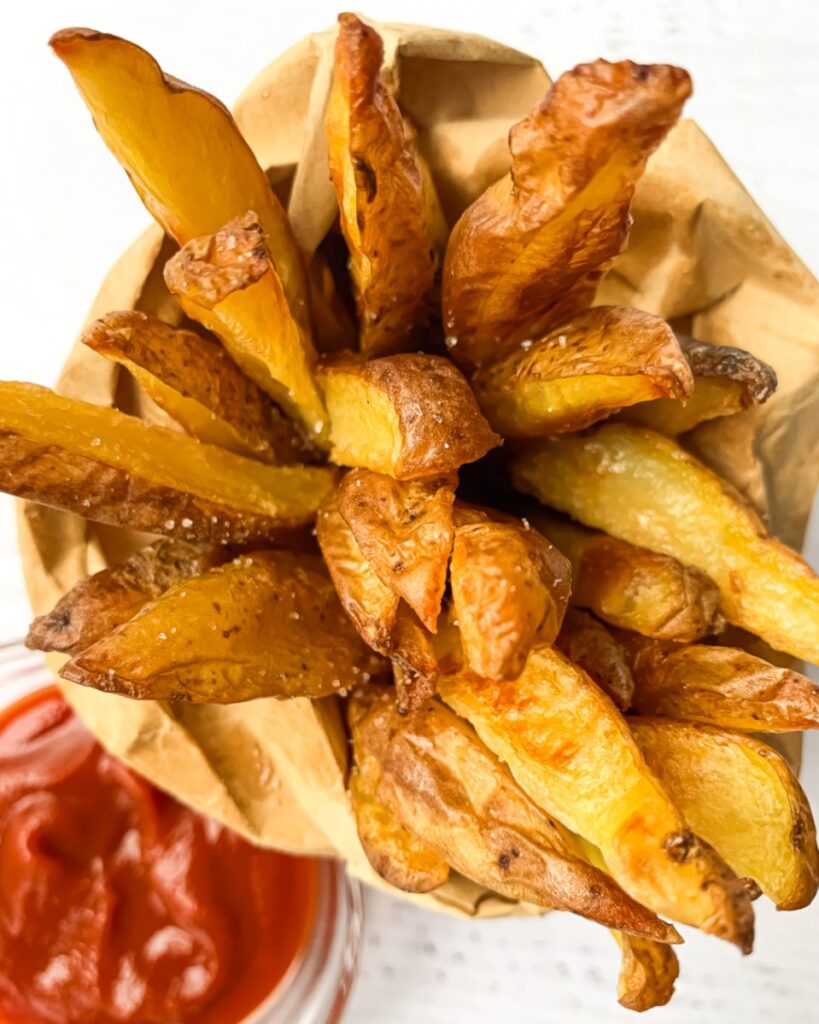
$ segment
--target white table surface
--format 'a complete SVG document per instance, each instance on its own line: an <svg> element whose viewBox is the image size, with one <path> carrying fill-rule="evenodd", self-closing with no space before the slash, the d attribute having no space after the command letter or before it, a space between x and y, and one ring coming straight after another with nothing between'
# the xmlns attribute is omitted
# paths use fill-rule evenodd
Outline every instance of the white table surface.
<svg viewBox="0 0 819 1024"><path fill-rule="evenodd" d="M122 173L97 138L65 72L44 44L52 31L67 24L86 25L123 34L148 47L167 69L230 102L258 69L305 33L328 26L337 12L335 4L310 0L286 4L272 0L119 0L29 0L5 14L5 46L0 68L1 155L0 164L0 264L2 287L0 378L52 383L63 357L110 262L144 226L147 215ZM568 0L551 3L407 0L372 0L365 11L372 17L453 26L490 35L541 57L552 72L597 56L678 62L692 71L697 92L687 111L699 120L770 217L815 272L819 272L819 144L816 127L819 104L819 7L814 0ZM370 894L362 969L346 1019L349 1024L453 1024L617 1021L631 1019L614 1001L618 956L604 930L562 914L539 920L474 923L423 913L394 899ZM819 1022L819 908L781 915L759 901L756 953L746 960L722 944L687 931L678 992L671 1006L652 1013L662 1024L736 1024L776 1020L780 1024ZM15 553L10 499L0 496L0 642L22 634L29 620ZM819 806L819 736L808 737L803 780L815 806ZM813 529L808 555L819 561L819 530Z"/></svg>

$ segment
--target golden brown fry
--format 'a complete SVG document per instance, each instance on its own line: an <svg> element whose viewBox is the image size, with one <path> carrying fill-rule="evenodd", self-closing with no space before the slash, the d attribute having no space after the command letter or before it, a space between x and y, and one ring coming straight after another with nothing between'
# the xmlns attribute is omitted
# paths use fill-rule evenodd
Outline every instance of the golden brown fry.
<svg viewBox="0 0 819 1024"><path fill-rule="evenodd" d="M306 282L301 257L286 216L268 181L228 110L211 95L164 74L152 56L134 44L112 35L81 28L68 28L54 34L49 42L59 58L66 64L103 140L125 170L143 202L162 227L181 245L198 236L214 232L231 219L252 208L257 212L292 314L301 324L309 324ZM134 116L134 97L139 97L139 116Z"/></svg>
<svg viewBox="0 0 819 1024"><path fill-rule="evenodd" d="M665 715L743 730L771 732L790 732L819 728L819 687L808 678L788 668L776 666L741 649L698 644L686 645L659 642L620 631L618 636L631 666L635 682L633 705L639 713Z"/></svg>
<svg viewBox="0 0 819 1024"><path fill-rule="evenodd" d="M484 746L471 727L434 699L426 702L420 710L404 716L397 710L388 691L369 688L351 698L351 722L356 752L365 751L376 759L382 772L376 795L410 831L464 875L508 897L581 914L604 924L669 941L678 940L675 930L625 894L610 877L578 856L571 836L528 798L497 758Z"/></svg>
<svg viewBox="0 0 819 1024"><path fill-rule="evenodd" d="M684 336L678 336L678 341L693 374L694 388L685 405L671 398L661 398L634 406L623 413L623 418L669 435L678 435L692 429L704 421L732 414L766 402L776 389L777 378L773 368L743 349L700 342Z"/></svg>
<svg viewBox="0 0 819 1024"><path fill-rule="evenodd" d="M481 369L471 380L479 405L493 428L506 437L528 437L583 429L619 409L654 398L683 399L691 392L694 380L671 328L660 318L635 309L600 306L587 311L536 340L527 339L504 358Z"/></svg>
<svg viewBox="0 0 819 1024"><path fill-rule="evenodd" d="M756 738L722 729L668 719L635 717L629 720L638 745L693 829L715 847L738 874L753 879L781 910L802 908L812 901L819 885L819 858L814 821L806 797L788 764L777 752Z"/></svg>
<svg viewBox="0 0 819 1024"><path fill-rule="evenodd" d="M457 522L450 569L453 601L467 662L471 670L492 679L514 679L522 671L530 648L537 636L549 644L557 637L572 587L570 562L538 532L518 522L493 521L486 517L482 522ZM468 509L466 519L472 519L477 510ZM459 521L463 514L460 508L457 515Z"/></svg>
<svg viewBox="0 0 819 1024"><path fill-rule="evenodd" d="M722 613L728 621L760 636L772 646L813 663L819 661L819 577L795 552L768 536L759 520L727 484L665 436L623 423L610 423L584 435L565 435L536 445L516 459L511 473L518 488L582 521L622 539L674 557L705 572L719 587Z"/></svg>
<svg viewBox="0 0 819 1024"><path fill-rule="evenodd" d="M63 397L36 385L0 382L0 490L46 505L70 511L93 520L186 539L228 543L256 542L275 538L281 531L308 525L333 486L335 475L331 467L269 466L196 441L176 431L154 426L112 409Z"/></svg>
<svg viewBox="0 0 819 1024"><path fill-rule="evenodd" d="M421 354L402 354L364 362L342 357L327 362L318 370L330 419L331 458L340 465L367 468L402 480L420 476L440 475L454 471L463 464L475 461L500 442L481 414L467 381L446 358Z"/></svg>
<svg viewBox="0 0 819 1024"><path fill-rule="evenodd" d="M629 731L628 725L608 698L585 673L552 648L540 644L531 651L524 673L512 683L494 682L466 672L440 676L438 686L443 699L474 726L482 740L508 765L517 781L539 806L599 848L613 877L633 897L656 912L731 941L747 952L752 947L753 911L742 883L714 851L693 833L646 764Z"/></svg>
<svg viewBox="0 0 819 1024"><path fill-rule="evenodd" d="M383 474L364 470L353 470L342 479L337 492L338 507L354 535L362 552L382 582L406 601L429 631L435 631L447 578L447 569L453 541L452 509L457 478L455 474L401 482Z"/></svg>
<svg viewBox="0 0 819 1024"><path fill-rule="evenodd" d="M675 951L667 944L613 930L612 934L621 950L622 959L618 985L618 1002L625 1008L639 1012L667 1004L673 995L675 984L679 974L679 964Z"/></svg>
<svg viewBox="0 0 819 1024"><path fill-rule="evenodd" d="M221 345L189 330L175 330L157 318L137 311L108 313L95 322L83 335L84 344L124 366L148 395L191 436L234 452L277 464L301 461L310 454L291 422L285 419L266 394L241 372Z"/></svg>
<svg viewBox="0 0 819 1024"><path fill-rule="evenodd" d="M60 671L64 679L138 699L177 699L208 703L231 703L262 697L322 697L345 690L359 682L374 665L372 657L346 617L318 556L271 550L244 557L197 578L178 583L117 630L80 653Z"/></svg>
<svg viewBox="0 0 819 1024"><path fill-rule="evenodd" d="M641 548L602 533L590 530L563 517L543 512L530 512L529 516L533 525L551 541L572 563L572 604L590 610L610 624L661 639L693 641L719 628L721 623L718 613L719 590L705 574L670 557Z"/></svg>
<svg viewBox="0 0 819 1024"><path fill-rule="evenodd" d="M377 759L360 743L355 742L356 732L354 728L353 732L355 765L350 774L349 789L352 807L360 840L369 862L378 874L391 884L404 891L413 892L430 892L446 882L449 876L449 866L444 859L409 832L378 798L377 793L381 775L381 769ZM354 712L354 700L349 705Z"/></svg>
<svg viewBox="0 0 819 1024"><path fill-rule="evenodd" d="M573 662L586 672L612 699L621 710L627 710L631 704L634 688L634 681L621 646L604 625L592 616L575 608L568 608L555 645Z"/></svg>
<svg viewBox="0 0 819 1024"><path fill-rule="evenodd" d="M157 598L177 582L196 577L228 560L229 555L224 547L169 539L162 539L138 551L122 562L83 579L62 597L50 612L35 619L29 629L25 645L32 649L76 654L129 620L148 602Z"/></svg>
<svg viewBox="0 0 819 1024"><path fill-rule="evenodd" d="M692 88L688 74L680 68L598 60L561 75L540 106L510 130L511 171L475 201L456 224L448 245L442 283L444 322L454 357L465 367L485 364L516 348L520 341L538 337L591 304L598 278L627 243L631 197L649 156L675 122Z"/></svg>
<svg viewBox="0 0 819 1024"><path fill-rule="evenodd" d="M408 607L400 602L398 595L381 581L365 557L345 519L340 513L335 494L319 512L317 523L317 539L341 603L362 639L375 650L389 657L405 671L397 695L403 707L410 707L433 691L437 672L437 660L432 648L430 636Z"/></svg>
<svg viewBox="0 0 819 1024"><path fill-rule="evenodd" d="M217 335L239 367L289 414L299 421L309 438L323 443L327 430L327 416L313 372L316 355L307 330L291 313L282 284L269 257L260 219L253 210L222 225L215 233L193 238L165 264L164 276L169 290L178 296L185 312Z"/></svg>
<svg viewBox="0 0 819 1024"><path fill-rule="evenodd" d="M417 158L413 135L381 75L384 47L379 34L353 14L340 14L332 85L325 118L331 176L338 201L341 227L350 252L350 273L356 294L360 329L360 347L367 355L384 355L405 349L430 317L434 279L431 243L427 228L424 181Z"/></svg>

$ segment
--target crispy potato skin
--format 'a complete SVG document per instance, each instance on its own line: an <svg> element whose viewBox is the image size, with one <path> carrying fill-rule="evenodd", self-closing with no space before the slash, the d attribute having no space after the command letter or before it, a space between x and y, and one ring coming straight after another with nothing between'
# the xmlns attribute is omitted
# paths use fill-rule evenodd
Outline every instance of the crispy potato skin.
<svg viewBox="0 0 819 1024"><path fill-rule="evenodd" d="M672 436L687 432L703 422L735 413L765 403L777 388L777 377L772 367L743 349L700 342L685 336L678 336L678 341L693 374L694 388L685 405L671 398L662 398L646 403L641 403L623 412L622 418Z"/></svg>
<svg viewBox="0 0 819 1024"><path fill-rule="evenodd" d="M475 461L501 442L481 414L471 390L463 375L444 357L407 353L362 362L345 356L325 361L318 371L330 417L331 457L337 464L370 469L401 480L450 473L463 464Z"/></svg>
<svg viewBox="0 0 819 1024"><path fill-rule="evenodd" d="M620 710L627 710L631 705L634 689L634 681L622 648L605 626L592 616L575 608L567 608L555 645L571 661L577 665L608 694Z"/></svg>
<svg viewBox="0 0 819 1024"><path fill-rule="evenodd" d="M643 1012L657 1006L666 1005L672 997L679 972L679 964L675 951L667 944L614 931L613 935L621 950L622 961L618 984L618 1001L624 1008L639 1012Z"/></svg>
<svg viewBox="0 0 819 1024"><path fill-rule="evenodd" d="M257 211L292 313L303 326L310 324L306 282L300 253L285 213L266 177L228 110L211 95L164 74L154 58L142 48L115 36L82 28L67 28L52 35L50 45L69 70L103 140L125 170L143 202L162 227L182 245L197 236L217 231L223 224L251 208ZM134 118L134 95L139 95L141 116Z"/></svg>
<svg viewBox="0 0 819 1024"><path fill-rule="evenodd" d="M350 252L350 271L357 300L361 350L368 355L386 355L405 349L430 317L435 272L427 226L424 181L418 163L412 131L406 123L391 92L382 79L383 43L378 33L353 14L341 14L335 49L333 81L325 118L331 177L337 196L342 230Z"/></svg>
<svg viewBox="0 0 819 1024"><path fill-rule="evenodd" d="M383 583L405 600L428 630L435 632L447 578L447 569L454 536L452 514L457 478L455 474L400 482L386 475L365 470L353 470L340 481L337 493L338 508L353 533L362 552Z"/></svg>
<svg viewBox="0 0 819 1024"><path fill-rule="evenodd" d="M504 358L481 369L471 380L478 402L493 429L508 437L527 437L581 430L621 408L654 398L685 399L691 392L694 380L672 329L660 318L635 309L602 306L588 310L535 341L524 340L519 347Z"/></svg>
<svg viewBox="0 0 819 1024"><path fill-rule="evenodd" d="M546 642L552 642L558 634L568 602L571 586L571 569L569 561L537 531L525 528L520 522L499 522L487 518L479 522L462 521L472 518L477 509L459 509L450 569L453 601L464 651L470 669L491 679L515 679L524 668L529 651L537 636Z"/></svg>
<svg viewBox="0 0 819 1024"><path fill-rule="evenodd" d="M378 798L377 793L381 777L381 768L376 758L360 743L355 743L356 729L353 729L355 766L350 773L349 792L360 841L368 859L377 873L392 885L404 891L425 893L432 891L448 880L450 869L446 861L407 830Z"/></svg>
<svg viewBox="0 0 819 1024"><path fill-rule="evenodd" d="M516 487L582 521L622 539L674 557L705 572L718 585L722 613L728 621L758 635L775 648L812 662L819 662L819 577L795 552L768 536L755 514L726 483L665 436L623 423L610 423L582 436L565 435L533 447L514 461L512 473Z"/></svg>
<svg viewBox="0 0 819 1024"><path fill-rule="evenodd" d="M819 854L813 817L806 797L791 769L778 753L758 739L732 731L671 719L635 717L629 720L636 740L647 760L680 807L691 827L711 843L739 874L753 879L781 910L798 909L811 903L819 885Z"/></svg>
<svg viewBox="0 0 819 1024"><path fill-rule="evenodd" d="M218 342L188 330L174 329L157 318L138 311L108 313L96 321L83 335L83 344L125 366L154 401L192 436L235 452L275 464L295 463L311 457L311 450L300 437L290 421L284 418L265 393L246 377Z"/></svg>
<svg viewBox="0 0 819 1024"><path fill-rule="evenodd" d="M31 649L76 654L132 618L146 603L157 598L177 582L196 577L228 560L227 550L221 546L167 539L162 539L138 551L124 561L81 580L59 600L51 612L36 618L30 626L25 645Z"/></svg>
<svg viewBox="0 0 819 1024"><path fill-rule="evenodd" d="M280 279L270 258L259 216L251 210L221 226L215 233L190 239L165 265L164 276L169 290L178 296L185 312L217 335L240 368L302 426L308 437L321 444L326 440L327 416L313 372L316 356L308 331L292 314Z"/></svg>
<svg viewBox="0 0 819 1024"><path fill-rule="evenodd" d="M683 818L643 759L626 723L607 696L582 671L554 649L541 644L531 651L524 673L512 683L493 682L467 672L440 675L439 689L442 699L470 722L490 749L507 764L516 780L543 809L599 848L612 875L627 892L652 910L737 944L746 953L753 945L753 911L742 883L712 849L689 830Z"/></svg>
<svg viewBox="0 0 819 1024"><path fill-rule="evenodd" d="M697 644L681 645L656 641L620 631L618 636L632 669L635 681L634 708L642 714L666 715L742 730L772 732L790 732L819 728L819 686L803 675L789 668L776 666L739 648Z"/></svg>
<svg viewBox="0 0 819 1024"><path fill-rule="evenodd" d="M269 551L242 557L195 579L179 582L118 629L78 654L60 670L64 679L138 699L167 699L209 703L231 703L262 697L324 697L360 682L374 660L346 617L320 559L303 552Z"/></svg>
<svg viewBox="0 0 819 1024"><path fill-rule="evenodd" d="M350 717L356 751L363 750L375 758L382 772L376 795L410 831L464 875L506 896L581 914L607 925L673 941L678 938L674 929L628 897L605 873L593 867L577 854L571 836L526 796L506 769L482 743L471 727L436 700L428 701L416 713L400 714L387 691L370 688L352 696Z"/></svg>
<svg viewBox="0 0 819 1024"><path fill-rule="evenodd" d="M641 548L555 515L534 512L529 514L533 525L557 546L572 562L572 604L592 611L607 623L660 639L690 642L719 629L722 623L718 613L719 590L705 574L670 557Z"/></svg>
<svg viewBox="0 0 819 1024"><path fill-rule="evenodd" d="M461 365L476 367L505 355L523 340L537 338L590 304L599 278L627 241L631 198L649 156L675 122L692 87L688 74L677 67L599 61L577 67L559 78L540 105L510 131L511 172L481 195L456 223L447 248L441 289L446 333L456 342L451 353Z"/></svg>
<svg viewBox="0 0 819 1024"><path fill-rule="evenodd" d="M20 497L79 514L85 518L183 539L223 543L259 542L309 524L333 484L336 473L330 468L297 466L273 467L197 442L175 431L153 426L115 410L65 398L36 385L0 382L0 489Z"/></svg>

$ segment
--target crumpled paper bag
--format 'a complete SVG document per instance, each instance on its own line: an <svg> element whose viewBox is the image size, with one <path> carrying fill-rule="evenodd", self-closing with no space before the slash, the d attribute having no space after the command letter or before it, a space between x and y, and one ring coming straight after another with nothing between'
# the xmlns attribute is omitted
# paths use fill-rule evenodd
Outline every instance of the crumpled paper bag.
<svg viewBox="0 0 819 1024"><path fill-rule="evenodd" d="M816 432L819 367L819 286L758 209L703 133L690 121L678 125L652 160L636 196L631 246L601 284L598 301L632 304L686 324L703 340L741 345L770 361L780 374L780 393L761 411L709 426L708 456L769 515L774 532L798 547L819 472ZM138 702L63 683L72 705L107 748L163 789L256 842L290 851L341 856L354 876L384 886L369 865L359 843L345 788L348 747L336 700L258 700L248 704L213 706ZM539 61L483 38L412 26L376 25L385 42L386 67L402 107L418 127L418 139L450 222L508 167L507 132L544 94L550 82ZM306 38L266 68L245 91L235 109L237 121L286 205L307 262L335 220L337 209L329 178L323 116L331 75L335 29ZM71 515L31 505L20 508L20 548L33 611L42 614L76 581L145 542L144 536L87 523ZM162 282L161 268L169 252L160 230L153 226L122 256L105 281L87 320L112 310L143 308L173 322L180 314ZM103 404L116 404L153 418L158 415L118 367L77 343L58 381L59 392ZM540 913L540 908L505 900L458 876L432 895L406 897L421 905L476 916ZM61 656L48 656L55 669Z"/></svg>

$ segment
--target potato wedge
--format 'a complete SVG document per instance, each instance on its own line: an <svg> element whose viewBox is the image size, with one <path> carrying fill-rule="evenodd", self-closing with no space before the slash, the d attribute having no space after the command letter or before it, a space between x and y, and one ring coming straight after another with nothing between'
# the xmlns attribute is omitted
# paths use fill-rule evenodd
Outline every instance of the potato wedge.
<svg viewBox="0 0 819 1024"><path fill-rule="evenodd" d="M427 222L424 182L417 158L412 130L406 125L392 92L380 76L385 47L378 33L352 13L340 14L332 83L325 119L331 177L338 201L341 227L350 253L350 272L357 302L361 350L368 355L385 355L406 349L429 320L433 300L434 268Z"/></svg>
<svg viewBox="0 0 819 1024"><path fill-rule="evenodd" d="M812 901L819 885L819 853L816 842L816 831L808 801L789 765L775 750L753 737L713 727L667 719L635 717L629 720L635 738L646 759L671 794L690 826L719 852L738 874L753 879L781 910L802 908Z"/></svg>
<svg viewBox="0 0 819 1024"><path fill-rule="evenodd" d="M82 338L84 344L125 367L147 394L191 436L234 452L275 464L294 463L310 457L310 451L289 420L285 419L266 394L241 372L221 345L189 330L175 330L157 318L137 311L108 313L91 325Z"/></svg>
<svg viewBox="0 0 819 1024"><path fill-rule="evenodd" d="M337 357L324 363L318 371L330 419L331 458L339 465L366 468L403 480L421 476L440 475L454 471L463 464L476 460L502 441L491 430L479 410L473 394L461 373L446 358L421 354L399 354L365 362L346 357Z"/></svg>
<svg viewBox="0 0 819 1024"><path fill-rule="evenodd" d="M35 619L29 629L25 645L31 649L76 654L129 620L148 602L157 598L172 586L180 581L197 577L228 560L229 556L224 546L180 541L168 538L160 540L138 551L122 562L83 579L64 595L50 612Z"/></svg>
<svg viewBox="0 0 819 1024"><path fill-rule="evenodd" d="M679 963L675 951L667 944L613 930L612 934L621 951L621 968L618 981L618 1001L624 1008L639 1012L643 1012L657 1006L667 1005L673 994L676 981L679 975Z"/></svg>
<svg viewBox="0 0 819 1024"><path fill-rule="evenodd" d="M469 725L435 699L410 715L402 715L395 707L389 692L371 687L354 694L350 701L350 717L355 749L365 751L377 760L382 775L376 793L401 823L462 874L506 896L581 914L604 924L671 941L678 939L675 929L628 897L607 874L593 867L577 854L572 837L529 799L498 759L488 750Z"/></svg>
<svg viewBox="0 0 819 1024"><path fill-rule="evenodd" d="M457 476L431 477L401 482L381 473L356 469L347 474L340 483L337 492L338 508L353 533L362 552L383 583L405 600L428 630L435 632L447 578L447 571L454 533L452 514Z"/></svg>
<svg viewBox="0 0 819 1024"><path fill-rule="evenodd" d="M634 681L622 648L605 626L592 616L575 608L567 608L555 645L567 658L578 666L609 695L620 710L627 710L631 705L634 689Z"/></svg>
<svg viewBox="0 0 819 1024"><path fill-rule="evenodd" d="M317 522L317 537L321 551L342 605L362 638L371 648L398 663L405 671L397 697L405 707L411 706L416 699L423 699L433 690L437 672L437 659L431 645L430 636L408 607L402 603L398 595L381 581L365 557L344 517L340 513L334 494L320 510Z"/></svg>
<svg viewBox="0 0 819 1024"><path fill-rule="evenodd" d="M618 637L631 666L635 682L633 707L642 714L665 715L743 730L779 733L819 728L819 687L808 678L789 668L776 666L741 649L700 644L680 645L656 641L620 631Z"/></svg>
<svg viewBox="0 0 819 1024"><path fill-rule="evenodd" d="M542 512L529 512L532 525L549 539L572 562L572 604L592 611L607 623L660 639L693 641L720 628L721 620L718 613L719 590L706 575L693 567L683 565L674 558L647 550L597 531L590 530L561 516Z"/></svg>
<svg viewBox="0 0 819 1024"><path fill-rule="evenodd" d="M480 407L493 429L507 437L527 437L581 430L621 408L654 399L684 399L691 393L694 378L672 330L663 319L638 310L611 306L602 306L586 311L537 340L526 339L509 355L484 367L470 380Z"/></svg>
<svg viewBox="0 0 819 1024"><path fill-rule="evenodd" d="M446 253L442 285L444 323L453 356L462 366L477 368L516 349L522 340L537 338L590 305L599 277L626 244L630 222L629 210L634 190L650 155L677 119L692 86L688 74L680 68L598 60L561 75L538 108L511 129L509 140L512 164L510 173L490 187L465 211L453 230Z"/></svg>
<svg viewBox="0 0 819 1024"><path fill-rule="evenodd" d="M442 699L471 723L488 747L507 764L516 780L539 806L598 848L616 881L633 897L657 913L734 942L746 953L752 947L753 911L743 885L719 856L689 829L683 817L645 763L625 721L608 698L584 672L547 644L532 649L523 674L512 683L494 682L467 672L440 675L438 686Z"/></svg>
<svg viewBox="0 0 819 1024"><path fill-rule="evenodd" d="M244 372L302 426L308 437L322 443L327 433L327 415L313 372L316 355L307 330L290 312L285 293L271 261L260 219L253 210L222 225L215 233L192 238L165 264L164 277L169 290L178 297L185 312L219 337L230 355Z"/></svg>
<svg viewBox="0 0 819 1024"><path fill-rule="evenodd" d="M36 385L0 382L0 490L46 505L74 512L89 519L183 539L228 543L256 542L277 537L282 531L308 525L334 484L335 472L329 467L269 466L196 441L176 431L154 426L119 411L66 398Z"/></svg>
<svg viewBox="0 0 819 1024"><path fill-rule="evenodd" d="M684 336L678 336L678 341L693 374L694 388L684 405L673 398L660 398L633 406L623 412L622 418L672 436L687 432L703 422L735 413L764 403L776 391L777 379L774 368L741 348L703 343Z"/></svg>
<svg viewBox="0 0 819 1024"><path fill-rule="evenodd" d="M243 557L197 578L178 583L111 634L82 651L61 669L61 676L74 682L138 699L164 699L211 703L233 703L265 696L287 698L296 696L317 698L345 691L369 676L374 660L346 617L319 557L302 552L270 551Z"/></svg>
<svg viewBox="0 0 819 1024"><path fill-rule="evenodd" d="M549 644L556 638L567 606L571 587L571 567L569 561L538 532L516 522L495 521L488 518L478 522L461 522L463 512L459 509L450 569L453 602L467 664L471 670L492 679L515 679L523 669L530 649L537 636Z"/></svg>
<svg viewBox="0 0 819 1024"><path fill-rule="evenodd" d="M768 536L759 520L726 483L665 436L623 423L610 423L582 436L567 435L544 442L517 457L511 471L517 487L580 520L622 539L674 557L705 572L719 587L722 613L728 621L758 635L775 648L812 662L819 662L819 577L795 552Z"/></svg>
<svg viewBox="0 0 819 1024"><path fill-rule="evenodd" d="M52 35L51 47L68 68L104 142L122 166L150 213L181 246L196 236L214 232L231 219L252 208L258 215L293 316L306 327L309 323L306 280L299 250L286 216L263 171L227 109L211 95L164 74L152 56L137 45L112 35L83 28L67 28ZM134 117L134 97L139 96L139 117Z"/></svg>
<svg viewBox="0 0 819 1024"><path fill-rule="evenodd" d="M349 790L352 807L361 844L370 863L376 872L392 885L404 891L425 893L432 891L448 880L450 869L446 861L407 830L378 798L377 793L382 773L377 759L360 743L356 744L353 730L355 764L349 777Z"/></svg>

